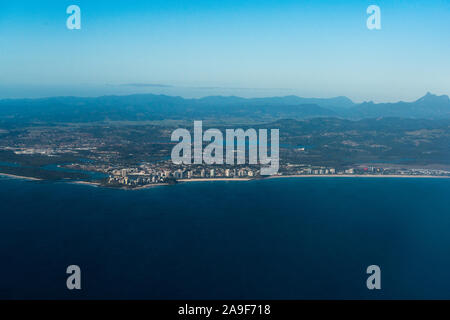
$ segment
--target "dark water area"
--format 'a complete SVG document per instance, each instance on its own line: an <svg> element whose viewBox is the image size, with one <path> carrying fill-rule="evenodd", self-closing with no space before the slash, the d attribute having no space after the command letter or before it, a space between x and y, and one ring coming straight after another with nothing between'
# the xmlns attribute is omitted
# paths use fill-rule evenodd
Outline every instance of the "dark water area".
<svg viewBox="0 0 450 320"><path fill-rule="evenodd" d="M260 180L244 182L197 182L129 191L54 182L36 182L0 177L0 299L102 298L127 299L400 299L408 298L450 299L450 179L390 178L299 178ZM80 265L82 272L82 291L69 291L66 287L66 267L73 264ZM366 286L366 267L374 264L381 267L381 290L369 291Z"/></svg>
<svg viewBox="0 0 450 320"><path fill-rule="evenodd" d="M51 165L46 165L42 167L42 169L50 171L58 171L62 172L73 173L84 174L87 178L83 180L91 181L104 179L108 177L108 175L101 172L83 170L79 169L67 168L57 164L49 164ZM79 179L74 179L77 180Z"/></svg>
<svg viewBox="0 0 450 320"><path fill-rule="evenodd" d="M9 162L4 162L0 161L0 166L13 167L20 167L20 164Z"/></svg>
<svg viewBox="0 0 450 320"><path fill-rule="evenodd" d="M107 178L108 176L107 174L100 172L69 168L61 166L65 164L48 164L50 165L45 165L38 168L38 169L42 169L51 172L60 172L80 174L84 175L83 180L92 181L101 180ZM0 162L0 166L10 168L34 168L29 166L24 166L20 164L8 162ZM88 159L77 159L81 162L88 163L91 161ZM80 180L79 178L77 179L71 179L74 181ZM26 174L23 175L26 176Z"/></svg>

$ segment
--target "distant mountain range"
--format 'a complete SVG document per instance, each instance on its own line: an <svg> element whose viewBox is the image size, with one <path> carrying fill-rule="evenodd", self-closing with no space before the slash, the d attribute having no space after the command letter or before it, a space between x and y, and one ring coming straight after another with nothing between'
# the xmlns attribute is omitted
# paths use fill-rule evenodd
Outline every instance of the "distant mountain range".
<svg viewBox="0 0 450 320"><path fill-rule="evenodd" d="M105 96L93 98L75 97L60 97L37 99L12 99L0 100L0 121L5 122L13 121L40 122L82 122L105 121L140 121L173 119L178 120L233 120L272 121L280 119L300 119L322 117L334 117L346 119L357 119L387 117L437 119L450 119L450 98L446 95L439 96L429 93L414 102L379 103L367 102L356 104L346 97L324 98L303 98L295 96L260 98L253 98L249 99L232 96L213 96L197 99L185 99L181 97L147 94L120 96Z"/></svg>

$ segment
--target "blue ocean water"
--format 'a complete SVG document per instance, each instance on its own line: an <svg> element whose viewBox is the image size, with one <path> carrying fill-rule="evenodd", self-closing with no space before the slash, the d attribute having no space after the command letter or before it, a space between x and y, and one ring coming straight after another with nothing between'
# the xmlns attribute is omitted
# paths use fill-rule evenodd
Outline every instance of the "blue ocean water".
<svg viewBox="0 0 450 320"><path fill-rule="evenodd" d="M197 182L133 191L100 188L83 185L18 180L2 177L0 184L0 299L102 298L129 299L390 299L418 298L433 299L450 299L450 179L340 178L294 178L236 182ZM82 272L82 291L66 290L66 267L72 264L80 265ZM366 287L366 267L373 264L381 266L381 290L369 291Z"/></svg>

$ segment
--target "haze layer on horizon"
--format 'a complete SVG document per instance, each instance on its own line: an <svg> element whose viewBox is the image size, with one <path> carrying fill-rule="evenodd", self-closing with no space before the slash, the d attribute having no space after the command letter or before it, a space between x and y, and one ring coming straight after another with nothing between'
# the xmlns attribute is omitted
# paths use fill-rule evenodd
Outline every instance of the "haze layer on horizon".
<svg viewBox="0 0 450 320"><path fill-rule="evenodd" d="M413 101L428 91L438 94L449 94L450 75L450 2L445 0L419 1L415 0L401 1L286 1L264 0L195 1L173 0L140 1L136 0L98 1L18 1L3 3L0 9L0 98L42 97L63 95L96 96L107 94L156 93L194 97L220 94L247 97L277 96L293 94L306 97L347 96L356 102L367 100L378 102L403 100ZM67 30L66 25L66 9L71 3L81 7L82 30ZM381 10L382 30L368 30L366 26L367 6L377 4Z"/></svg>

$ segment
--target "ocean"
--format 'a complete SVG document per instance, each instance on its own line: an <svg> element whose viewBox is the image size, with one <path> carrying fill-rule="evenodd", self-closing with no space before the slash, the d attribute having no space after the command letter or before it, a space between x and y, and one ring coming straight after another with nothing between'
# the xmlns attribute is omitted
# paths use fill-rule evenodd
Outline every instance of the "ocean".
<svg viewBox="0 0 450 320"><path fill-rule="evenodd" d="M58 182L30 181L0 177L0 299L335 299L450 299L450 179L388 178L293 178L230 182L196 182L138 190L120 190ZM77 264L81 269L82 289L70 291L66 287L66 267ZM368 290L366 285L368 265L379 265L381 270L381 290Z"/></svg>

